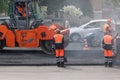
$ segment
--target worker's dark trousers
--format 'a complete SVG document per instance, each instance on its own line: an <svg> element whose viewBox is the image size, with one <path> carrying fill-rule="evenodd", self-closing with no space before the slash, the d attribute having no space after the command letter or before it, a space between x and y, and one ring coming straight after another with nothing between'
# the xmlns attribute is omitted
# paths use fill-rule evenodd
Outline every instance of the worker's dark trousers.
<svg viewBox="0 0 120 80"><path fill-rule="evenodd" d="M112 57L105 57L105 67L113 67Z"/></svg>
<svg viewBox="0 0 120 80"><path fill-rule="evenodd" d="M56 57L56 62L58 67L64 67L64 56L60 57Z"/></svg>

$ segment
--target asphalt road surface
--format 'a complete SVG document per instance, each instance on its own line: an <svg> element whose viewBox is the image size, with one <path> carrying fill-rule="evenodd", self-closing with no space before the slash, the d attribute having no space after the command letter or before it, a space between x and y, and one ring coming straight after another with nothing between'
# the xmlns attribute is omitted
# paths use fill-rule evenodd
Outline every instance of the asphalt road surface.
<svg viewBox="0 0 120 80"><path fill-rule="evenodd" d="M0 80L120 80L120 69L116 68L106 68L103 66L68 66L65 68L61 68L54 66L0 66Z"/></svg>
<svg viewBox="0 0 120 80"><path fill-rule="evenodd" d="M0 53L0 65L41 65L56 64L56 60L54 55L52 55L44 54L40 49L40 48L29 49L27 48L14 48L8 49L10 48L3 48L5 49L1 52ZM84 46L83 43L70 43L65 49L65 55L68 59L68 62L65 64L104 64L104 62L103 49L100 47L89 47L88 45L88 50L83 50ZM118 53L114 59L114 65L116 65L120 66L120 53Z"/></svg>
<svg viewBox="0 0 120 80"><path fill-rule="evenodd" d="M1 52L0 57L0 65L41 65L56 64L56 60L54 55L50 55L46 54L41 51L40 52L40 48L35 49L19 48L14 48L12 49L6 48ZM100 48L90 48L89 46L88 50L85 50L84 52L83 48L84 46L82 44L78 43L70 43L68 47L66 48L65 49L65 55L68 59L68 62L65 64L102 64L104 63L104 59L102 49Z"/></svg>

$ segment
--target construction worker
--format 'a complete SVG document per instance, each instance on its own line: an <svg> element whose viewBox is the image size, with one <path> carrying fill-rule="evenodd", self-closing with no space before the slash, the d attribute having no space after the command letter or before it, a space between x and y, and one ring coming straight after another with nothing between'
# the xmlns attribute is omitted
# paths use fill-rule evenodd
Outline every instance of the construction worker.
<svg viewBox="0 0 120 80"><path fill-rule="evenodd" d="M112 64L113 53L112 48L113 42L113 38L110 32L108 31L107 31L104 36L103 41L102 45L103 44L104 51L105 63L105 67L112 67L113 63Z"/></svg>
<svg viewBox="0 0 120 80"><path fill-rule="evenodd" d="M56 62L58 67L64 67L64 37L61 33L60 35L60 30L58 29L56 29L56 33L53 38L53 44L55 51L56 58Z"/></svg>
<svg viewBox="0 0 120 80"><path fill-rule="evenodd" d="M65 23L65 28L70 28L70 25L68 20L66 20Z"/></svg>
<svg viewBox="0 0 120 80"><path fill-rule="evenodd" d="M26 17L26 6L24 2L20 2L20 3L17 7L18 11L21 16Z"/></svg>
<svg viewBox="0 0 120 80"><path fill-rule="evenodd" d="M104 34L106 34L107 31L111 33L112 32L111 19L107 19L107 22L104 24L103 29Z"/></svg>

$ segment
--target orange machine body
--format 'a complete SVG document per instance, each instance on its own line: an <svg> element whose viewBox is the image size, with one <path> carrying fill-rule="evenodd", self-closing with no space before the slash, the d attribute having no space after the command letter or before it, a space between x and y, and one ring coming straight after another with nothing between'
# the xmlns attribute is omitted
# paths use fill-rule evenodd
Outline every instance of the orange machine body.
<svg viewBox="0 0 120 80"><path fill-rule="evenodd" d="M17 42L18 45L17 46L21 47L25 47L32 48L39 47L40 46L39 42L42 40L52 40L54 33L55 35L55 30L50 28L46 26L44 26L42 25L37 28L33 29L25 30L17 30L17 29L14 31L9 30L5 25L0 25L0 32L2 33L2 37L1 35L0 40L5 39L6 43L6 46L9 47L15 47Z"/></svg>

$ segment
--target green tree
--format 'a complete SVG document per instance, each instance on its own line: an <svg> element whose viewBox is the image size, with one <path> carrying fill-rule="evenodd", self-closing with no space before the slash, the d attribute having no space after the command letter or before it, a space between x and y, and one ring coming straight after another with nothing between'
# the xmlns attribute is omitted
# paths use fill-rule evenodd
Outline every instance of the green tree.
<svg viewBox="0 0 120 80"><path fill-rule="evenodd" d="M59 10L64 12L64 15L65 19L69 20L71 26L80 25L80 17L81 15L82 17L83 13L80 8L76 8L76 7L72 5L67 5L69 6L64 6L63 9L61 9Z"/></svg>
<svg viewBox="0 0 120 80"><path fill-rule="evenodd" d="M40 19L40 18L44 19L47 15L47 6L41 6L37 3L35 3L35 8L36 6L35 10L36 8L35 13L37 17L36 18Z"/></svg>
<svg viewBox="0 0 120 80"><path fill-rule="evenodd" d="M6 4L7 0L0 0L0 13L1 13L5 12L6 8Z"/></svg>

